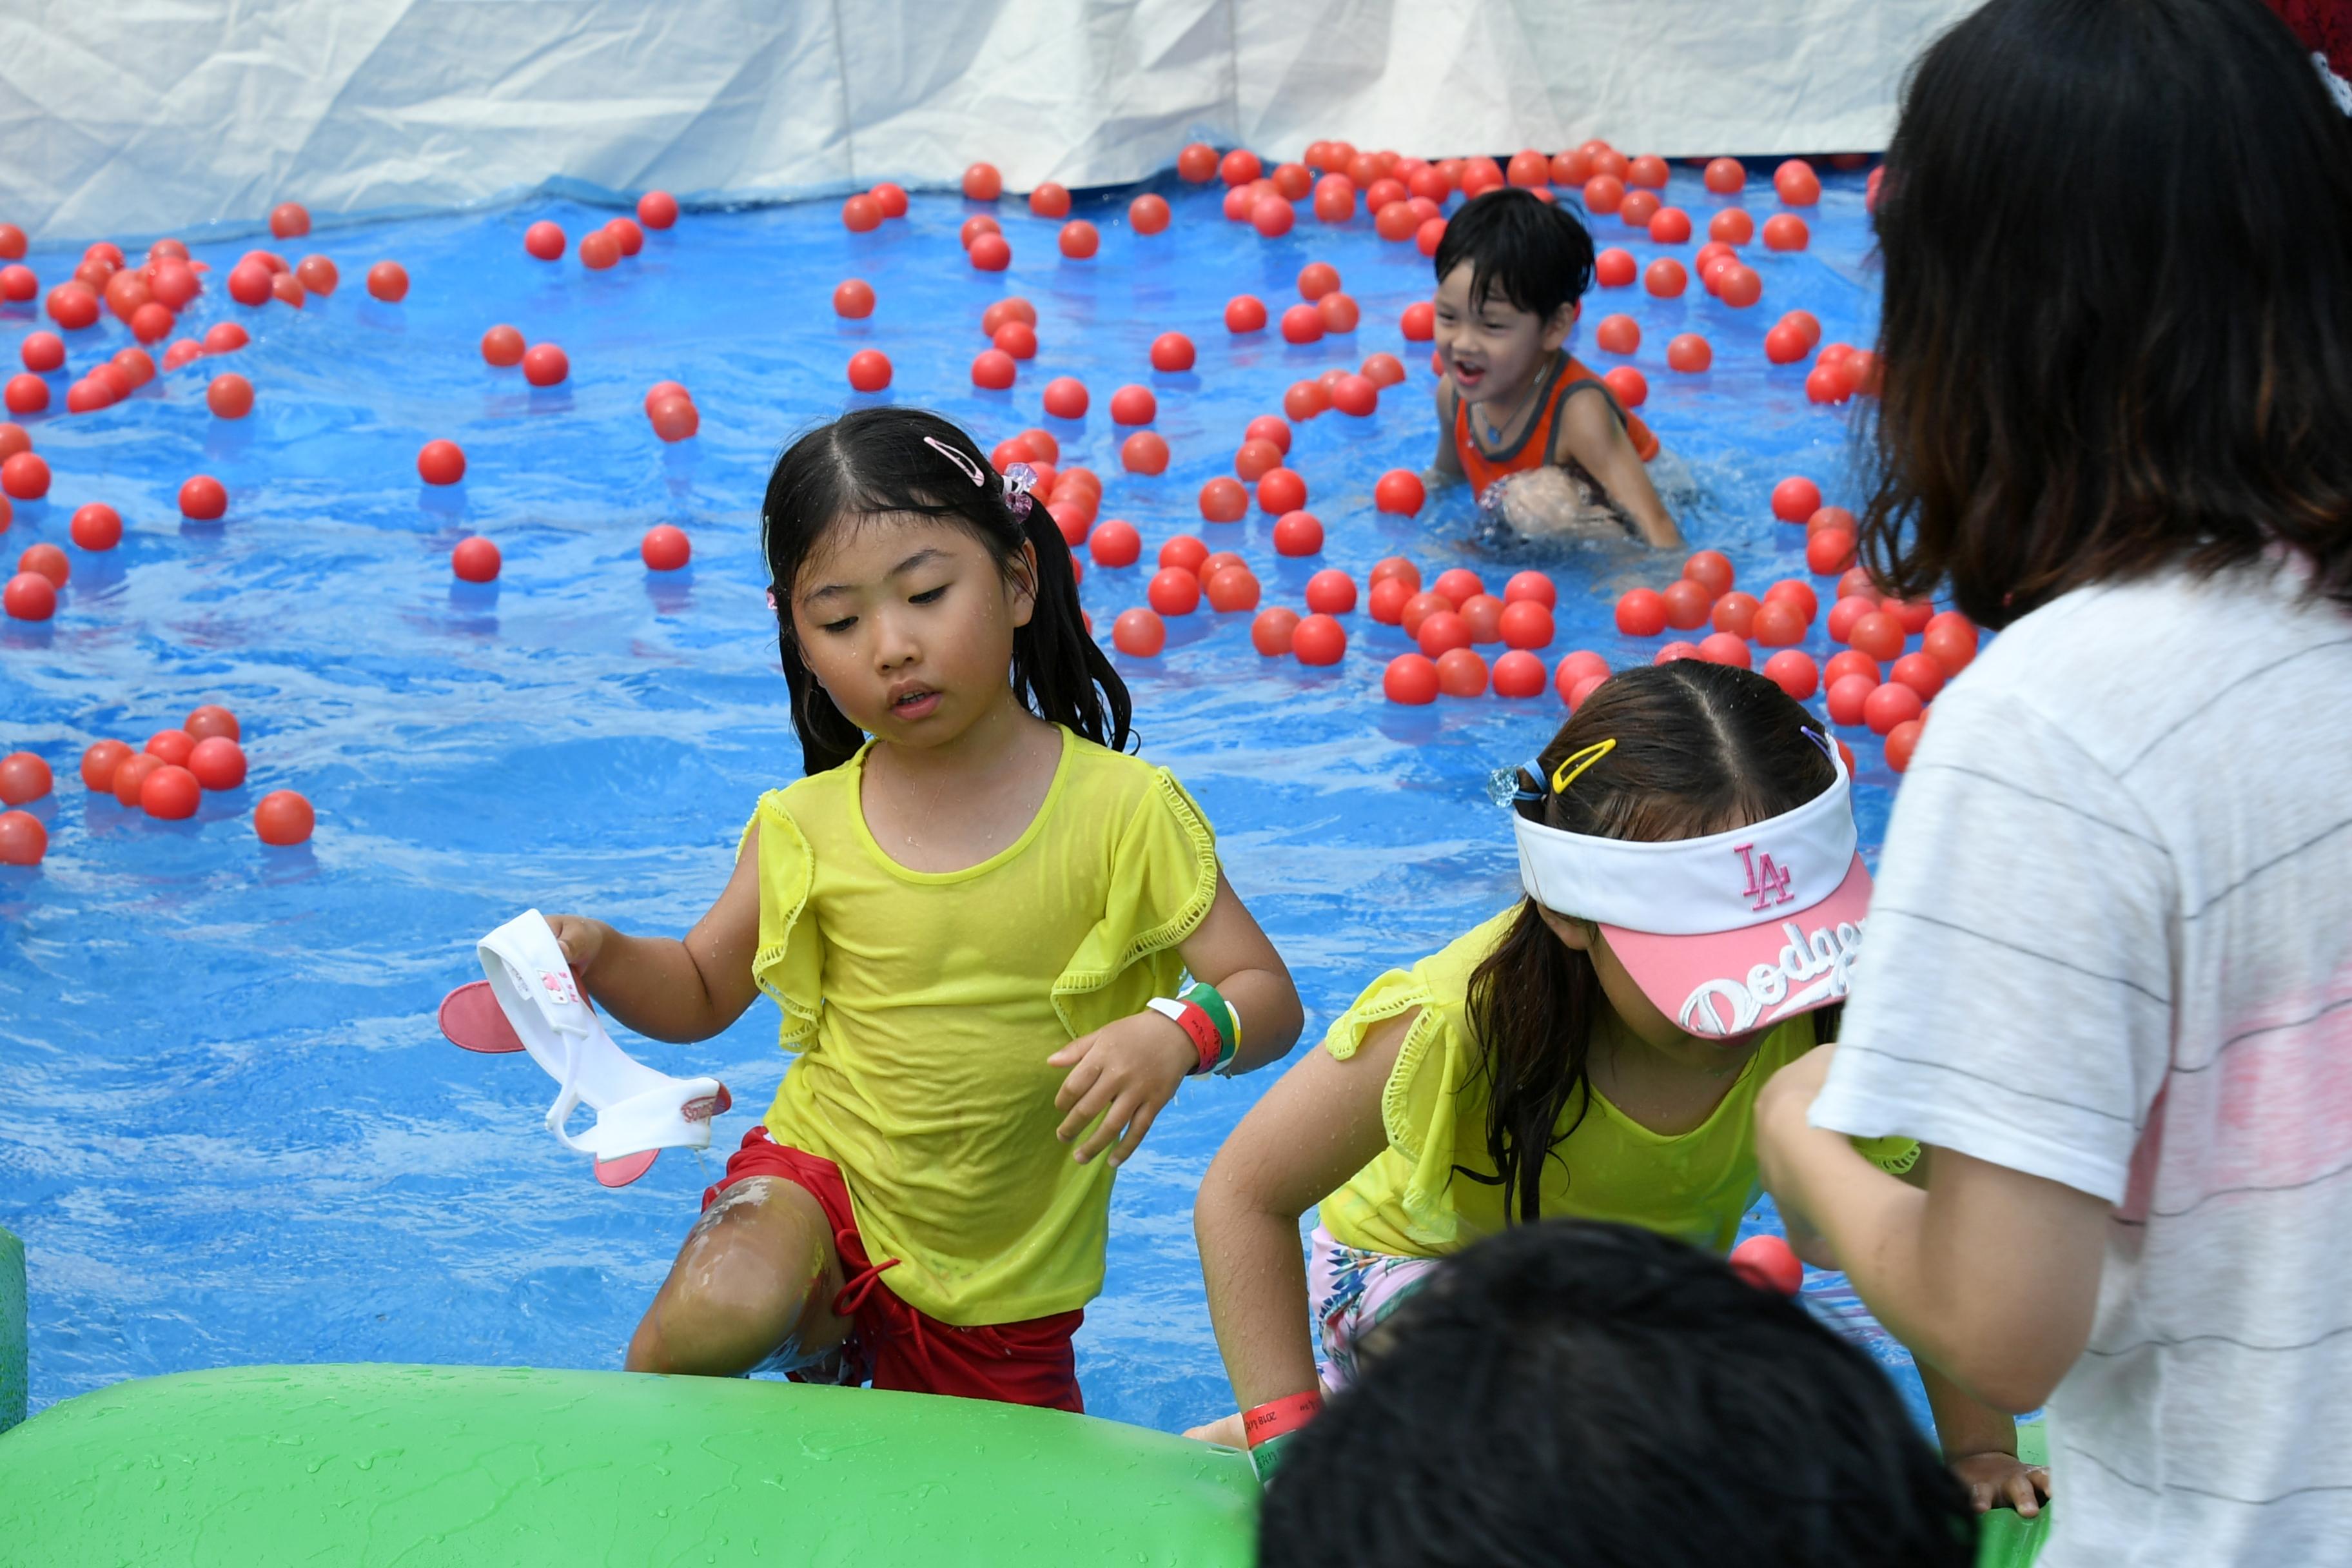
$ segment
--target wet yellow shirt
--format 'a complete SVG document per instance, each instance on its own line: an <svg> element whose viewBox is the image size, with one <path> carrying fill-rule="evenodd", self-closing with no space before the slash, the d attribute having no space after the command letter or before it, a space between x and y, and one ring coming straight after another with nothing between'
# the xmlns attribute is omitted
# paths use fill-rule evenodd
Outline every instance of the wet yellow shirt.
<svg viewBox="0 0 2352 1568"><path fill-rule="evenodd" d="M1384 1089L1381 1113L1391 1146L1320 1204L1320 1224L1345 1246L1406 1257L1444 1257L1506 1226L1509 1209L1506 1189L1463 1175L1454 1166L1493 1177L1486 1138L1487 1100L1478 1046L1468 1030L1466 999L1471 975L1507 932L1517 909L1493 918L1407 971L1391 971L1377 978L1328 1032L1322 1047L1341 1060L1354 1054L1370 1026L1418 1006ZM1753 1145L1754 1098L1769 1075L1815 1045L1814 1020L1801 1015L1767 1035L1714 1112L1699 1127L1675 1137L1654 1132L1624 1114L1595 1089L1582 1121L1544 1163L1541 1215L1632 1223L1723 1254L1761 1191ZM1900 1172L1916 1161L1917 1146L1906 1139L1856 1141L1858 1148L1885 1168ZM1563 1129L1579 1109L1573 1100L1563 1113Z"/></svg>
<svg viewBox="0 0 2352 1568"><path fill-rule="evenodd" d="M1053 1102L1066 1072L1045 1059L1071 1040L1176 991L1182 967L1176 946L1204 920L1215 895L1217 865L1211 826L1170 773L1063 731L1063 752L1044 804L1024 835L996 856L960 872L921 873L897 865L873 838L859 804L864 750L850 763L765 795L759 803L761 920L754 978L782 1010L782 1046L797 1054L765 1119L773 1139L834 1161L842 1170L868 1256L900 1260L883 1281L915 1308L959 1326L1015 1321L1080 1308L1101 1289L1112 1170L1101 1159L1081 1167L1055 1133L1063 1117Z"/></svg>

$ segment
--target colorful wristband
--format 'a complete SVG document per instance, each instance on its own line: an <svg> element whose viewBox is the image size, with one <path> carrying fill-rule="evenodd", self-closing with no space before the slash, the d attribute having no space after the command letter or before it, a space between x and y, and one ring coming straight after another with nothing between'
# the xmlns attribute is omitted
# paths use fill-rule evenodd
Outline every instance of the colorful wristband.
<svg viewBox="0 0 2352 1568"><path fill-rule="evenodd" d="M1269 1480L1278 1467L1280 1454L1291 1437L1323 1408L1323 1396L1318 1387L1256 1406L1243 1415L1244 1443L1262 1485Z"/></svg>
<svg viewBox="0 0 2352 1568"><path fill-rule="evenodd" d="M1181 1000L1199 1005L1215 1026L1221 1041L1216 1059L1202 1070L1228 1070L1240 1047L1243 1034L1238 1010L1210 983L1196 981L1183 992Z"/></svg>
<svg viewBox="0 0 2352 1568"><path fill-rule="evenodd" d="M1189 1075L1193 1076L1211 1071L1218 1063L1223 1047L1222 1037L1209 1014L1196 1003L1156 996L1147 1003L1147 1007L1176 1023L1187 1034L1195 1048L1198 1062Z"/></svg>

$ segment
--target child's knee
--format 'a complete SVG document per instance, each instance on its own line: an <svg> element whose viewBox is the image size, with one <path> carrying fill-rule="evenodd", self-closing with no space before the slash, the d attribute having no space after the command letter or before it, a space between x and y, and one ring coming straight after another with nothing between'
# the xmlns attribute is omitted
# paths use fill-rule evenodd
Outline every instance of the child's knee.
<svg viewBox="0 0 2352 1568"><path fill-rule="evenodd" d="M797 1184L768 1177L752 1177L730 1185L693 1226L667 1281L632 1343L631 1360L683 1365L714 1360L751 1364L799 1336L813 1302L827 1319L835 1268L828 1231L815 1202Z"/></svg>

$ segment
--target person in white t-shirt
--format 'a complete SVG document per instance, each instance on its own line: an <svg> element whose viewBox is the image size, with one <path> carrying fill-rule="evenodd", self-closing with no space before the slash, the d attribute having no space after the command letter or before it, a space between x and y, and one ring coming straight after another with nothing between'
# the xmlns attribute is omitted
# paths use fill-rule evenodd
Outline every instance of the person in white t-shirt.
<svg viewBox="0 0 2352 1568"><path fill-rule="evenodd" d="M1761 1170L1794 1229L1819 1233L1886 1326L1972 1395L2021 1414L2047 1403L2056 1486L2045 1565L2352 1563L2352 135L2295 43L2255 0L1992 0L1927 51L1907 89L1876 216L1885 270L1878 486L1864 526L1868 558L1891 592L1949 598L2001 635L1937 700L1894 811L1843 1037L1782 1069L1757 1105ZM1925 1191L1885 1177L1853 1152L1851 1138L1892 1135L1927 1146Z"/></svg>

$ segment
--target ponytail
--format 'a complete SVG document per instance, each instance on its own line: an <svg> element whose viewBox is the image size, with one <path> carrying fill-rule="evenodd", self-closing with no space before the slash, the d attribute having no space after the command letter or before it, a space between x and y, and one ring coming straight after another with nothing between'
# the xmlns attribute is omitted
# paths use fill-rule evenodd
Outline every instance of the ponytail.
<svg viewBox="0 0 2352 1568"><path fill-rule="evenodd" d="M957 524L981 541L1008 581L1031 578L1023 546L1034 560L1031 620L1015 630L1010 679L1015 694L1031 712L1116 751L1132 749L1131 698L1112 664L1086 630L1070 547L1045 505L1022 491L1009 496L970 437L948 420L928 411L887 406L857 410L799 437L776 459L762 503L762 534L778 620L779 649L807 773L831 770L852 758L866 738L824 690L797 647L789 605L801 564L832 528L846 518L904 512Z"/></svg>

